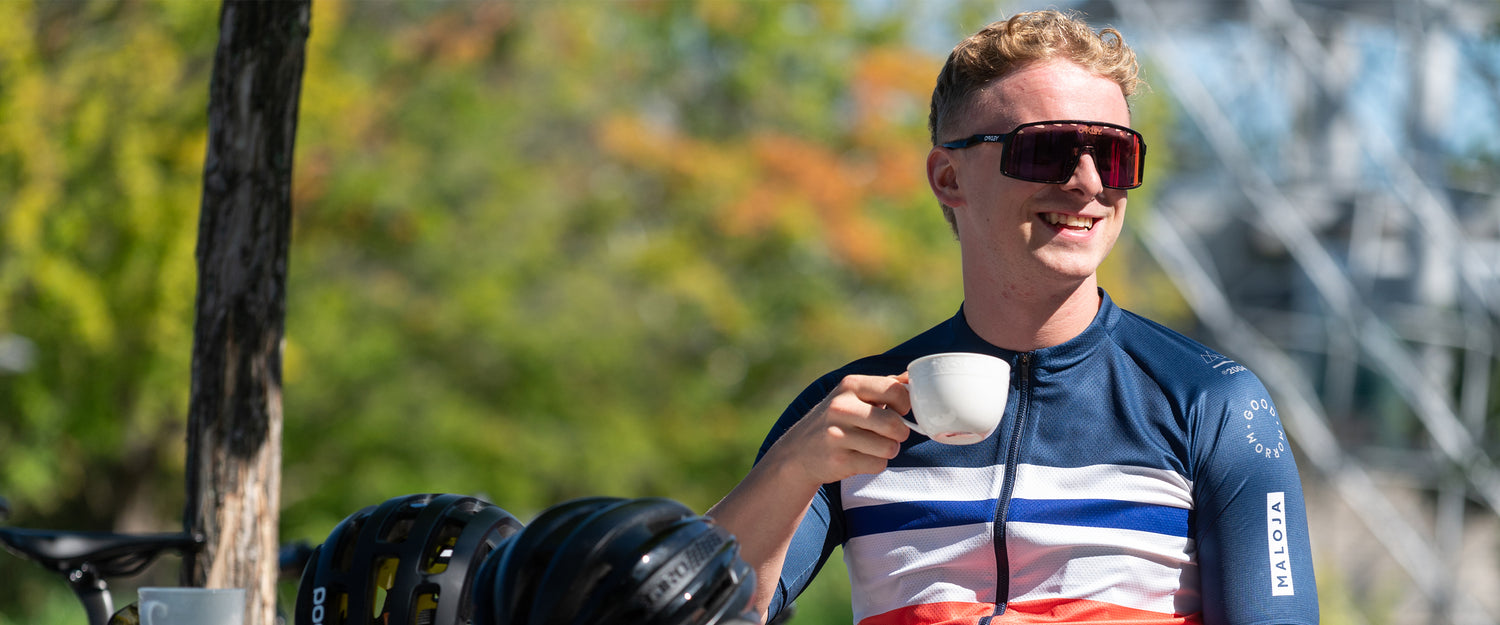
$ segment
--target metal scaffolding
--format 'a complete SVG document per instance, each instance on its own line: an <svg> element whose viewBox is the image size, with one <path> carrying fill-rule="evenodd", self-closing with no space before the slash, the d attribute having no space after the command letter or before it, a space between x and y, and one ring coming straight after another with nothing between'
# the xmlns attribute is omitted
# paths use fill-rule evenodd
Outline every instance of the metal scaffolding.
<svg viewBox="0 0 1500 625"><path fill-rule="evenodd" d="M1253 368L1272 390L1304 469L1338 496L1410 582L1407 613L1420 612L1432 623L1500 623L1498 544L1472 554L1475 534L1500 516L1500 436L1486 425L1498 418L1496 361L1500 295L1500 148L1500 3L1482 0L1090 0L1071 4L1097 23L1113 23L1133 42L1158 93L1169 96L1180 127L1168 142L1181 167L1156 186L1135 234L1177 284L1197 316L1205 339ZM1478 558L1488 573L1471 576L1459 563Z"/></svg>

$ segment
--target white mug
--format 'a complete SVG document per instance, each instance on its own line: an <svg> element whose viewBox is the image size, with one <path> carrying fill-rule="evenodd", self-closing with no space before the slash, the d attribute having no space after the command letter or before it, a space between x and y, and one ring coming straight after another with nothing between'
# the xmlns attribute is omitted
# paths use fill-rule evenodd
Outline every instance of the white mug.
<svg viewBox="0 0 1500 625"><path fill-rule="evenodd" d="M909 381L908 388L911 399L913 421L903 417L903 421L912 429L938 442L953 445L973 444L988 438L997 428L1004 414L1010 383L1010 364L1005 360L984 354L961 352L931 354L914 360L908 366Z"/></svg>
<svg viewBox="0 0 1500 625"><path fill-rule="evenodd" d="M139 612L141 625L243 625L245 613L245 590L241 588L225 589L212 589L188 587L144 587L139 589Z"/></svg>

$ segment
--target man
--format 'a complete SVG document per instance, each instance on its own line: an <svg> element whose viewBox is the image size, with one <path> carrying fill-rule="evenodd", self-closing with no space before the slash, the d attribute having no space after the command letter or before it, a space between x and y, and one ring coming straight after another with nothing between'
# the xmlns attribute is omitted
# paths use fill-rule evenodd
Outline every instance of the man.
<svg viewBox="0 0 1500 625"><path fill-rule="evenodd" d="M1268 393L1253 374L1206 347L1115 306L1097 284L1096 271L1121 233L1129 189L1140 185L1145 144L1131 129L1127 99L1137 87L1135 55L1113 28L1097 32L1073 16L1045 10L994 23L954 48L933 93L927 177L960 243L965 300L956 316L879 356L861 359L818 380L798 397L774 426L752 471L709 514L737 535L762 581L757 604L773 614L800 594L835 546L842 546L851 577L855 620L862 625L961 623L1317 623L1317 603L1300 482ZM1003 423L989 439L970 446L944 445L908 430L899 417L911 408L904 385L906 364L922 355L950 351L979 352L1005 358L1014 370Z"/></svg>

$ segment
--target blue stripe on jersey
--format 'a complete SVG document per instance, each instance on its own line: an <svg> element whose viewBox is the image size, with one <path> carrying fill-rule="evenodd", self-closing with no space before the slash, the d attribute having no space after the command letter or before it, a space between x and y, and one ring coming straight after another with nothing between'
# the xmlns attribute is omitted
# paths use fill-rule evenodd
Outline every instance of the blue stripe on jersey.
<svg viewBox="0 0 1500 625"><path fill-rule="evenodd" d="M1008 521L1133 530L1187 538L1189 510L1181 508L1107 499L1070 499L1054 500L1012 498L1008 510Z"/></svg>
<svg viewBox="0 0 1500 625"><path fill-rule="evenodd" d="M849 538L899 531L947 527L992 522L995 513L996 499L967 501L911 501L860 507L846 510L845 515Z"/></svg>

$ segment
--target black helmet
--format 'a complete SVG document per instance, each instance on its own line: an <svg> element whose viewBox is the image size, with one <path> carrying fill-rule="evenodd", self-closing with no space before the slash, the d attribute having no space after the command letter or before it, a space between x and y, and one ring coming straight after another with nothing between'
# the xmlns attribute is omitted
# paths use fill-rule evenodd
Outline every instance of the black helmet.
<svg viewBox="0 0 1500 625"><path fill-rule="evenodd" d="M313 551L302 577L296 603L295 622L299 625L367 625L376 621L393 625L467 625L473 607L468 595L476 568L503 540L519 531L523 525L507 511L477 498L450 494L420 494L394 498L358 511L338 524L325 542ZM383 605L375 605L383 593Z"/></svg>
<svg viewBox="0 0 1500 625"><path fill-rule="evenodd" d="M673 500L656 498L626 499L597 497L569 501L543 511L527 528L509 540L483 564L476 580L474 625L732 625L759 623L750 606L755 587L753 570L740 558L737 540L724 529Z"/></svg>

